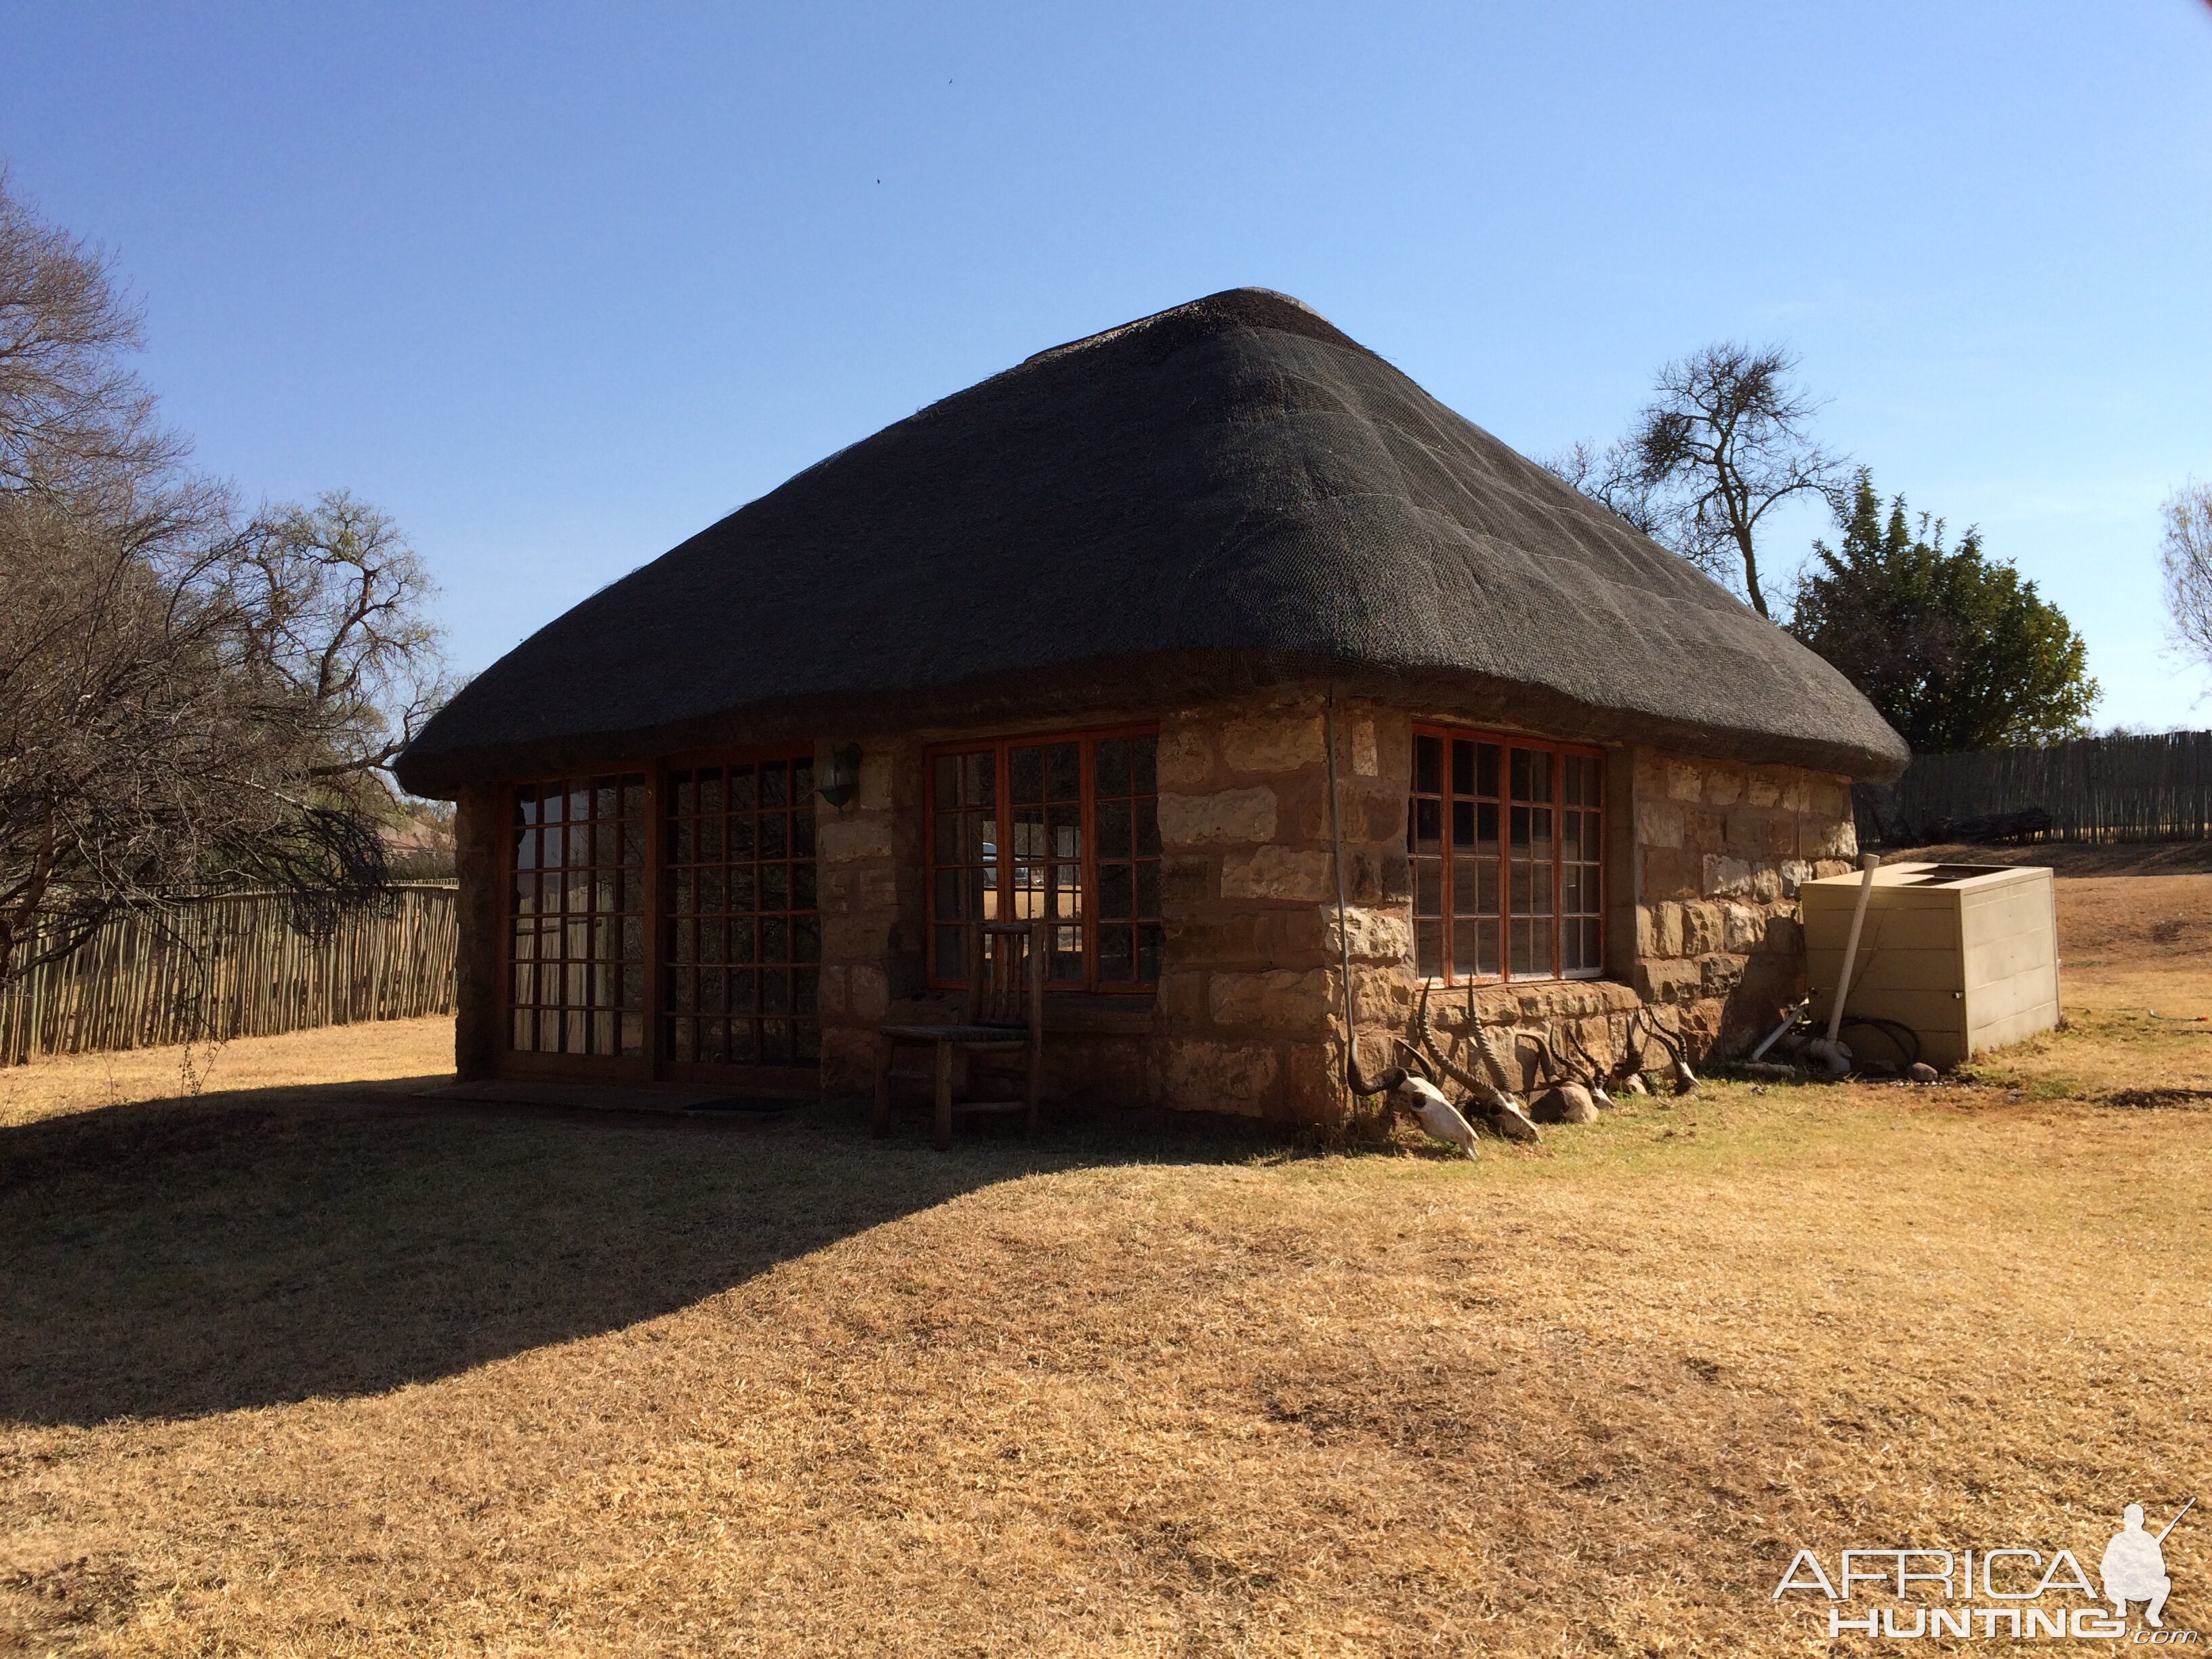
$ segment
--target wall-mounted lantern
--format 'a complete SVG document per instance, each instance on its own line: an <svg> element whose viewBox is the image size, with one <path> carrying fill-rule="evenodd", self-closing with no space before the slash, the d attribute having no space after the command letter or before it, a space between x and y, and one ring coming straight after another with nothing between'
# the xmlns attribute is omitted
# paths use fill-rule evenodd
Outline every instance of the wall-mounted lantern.
<svg viewBox="0 0 2212 1659"><path fill-rule="evenodd" d="M856 797L859 788L859 777L862 752L856 742L828 750L818 779L817 793L840 811Z"/></svg>

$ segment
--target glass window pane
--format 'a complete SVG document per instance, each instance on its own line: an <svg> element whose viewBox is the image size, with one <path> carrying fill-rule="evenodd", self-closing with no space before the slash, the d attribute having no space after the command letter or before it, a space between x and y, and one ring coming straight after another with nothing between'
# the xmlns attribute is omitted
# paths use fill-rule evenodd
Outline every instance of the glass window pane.
<svg viewBox="0 0 2212 1659"><path fill-rule="evenodd" d="M1099 866L1098 915L1102 921L1132 919L1134 914L1134 873L1133 866L1126 864L1105 864Z"/></svg>
<svg viewBox="0 0 2212 1659"><path fill-rule="evenodd" d="M1474 744L1470 740L1456 739L1452 742L1452 792L1458 795L1472 795L1475 791Z"/></svg>
<svg viewBox="0 0 2212 1659"><path fill-rule="evenodd" d="M1106 859L1130 857L1132 848L1132 809L1129 802L1101 800L1097 807L1096 817L1098 856Z"/></svg>
<svg viewBox="0 0 2212 1659"><path fill-rule="evenodd" d="M1157 737L1147 735L1132 740L1132 793L1139 795L1151 795L1157 793L1156 758L1157 753Z"/></svg>
<svg viewBox="0 0 2212 1659"><path fill-rule="evenodd" d="M1012 750L1009 759L1010 799L1017 805L1042 803L1045 793L1044 777L1045 765L1044 750L1036 746L1020 746Z"/></svg>
<svg viewBox="0 0 2212 1659"><path fill-rule="evenodd" d="M1147 794L1133 802L1135 850L1139 857L1158 857L1162 850L1158 821L1156 797Z"/></svg>
<svg viewBox="0 0 2212 1659"><path fill-rule="evenodd" d="M1443 760L1443 744L1440 738L1426 736L1416 736L1415 743L1414 790L1432 795L1442 792Z"/></svg>
<svg viewBox="0 0 2212 1659"><path fill-rule="evenodd" d="M1128 739L1109 739L1099 742L1095 749L1096 794L1102 799L1130 794L1131 758L1130 744Z"/></svg>
<svg viewBox="0 0 2212 1659"><path fill-rule="evenodd" d="M1440 850L1442 838L1441 801L1417 798L1413 809L1413 845L1416 852L1431 853Z"/></svg>
<svg viewBox="0 0 2212 1659"><path fill-rule="evenodd" d="M1136 976L1133 931L1127 927L1101 927L1098 934L1098 975L1101 982L1120 984L1131 982Z"/></svg>
<svg viewBox="0 0 2212 1659"><path fill-rule="evenodd" d="M1495 884L1494 866L1485 860L1462 857L1455 861L1453 874L1453 896L1454 915L1465 916L1481 914L1483 910L1484 874L1488 873L1492 891Z"/></svg>
<svg viewBox="0 0 2212 1659"><path fill-rule="evenodd" d="M1442 915L1442 860L1431 858L1418 858L1413 860L1415 882L1414 913L1418 916L1435 917Z"/></svg>
<svg viewBox="0 0 2212 1659"><path fill-rule="evenodd" d="M1434 921L1417 921L1415 927L1417 973L1423 977L1439 977L1443 972L1441 923Z"/></svg>
<svg viewBox="0 0 2212 1659"><path fill-rule="evenodd" d="M1053 801L1073 801L1079 798L1080 781L1080 745L1073 743L1052 744L1047 750L1045 763L1047 798Z"/></svg>

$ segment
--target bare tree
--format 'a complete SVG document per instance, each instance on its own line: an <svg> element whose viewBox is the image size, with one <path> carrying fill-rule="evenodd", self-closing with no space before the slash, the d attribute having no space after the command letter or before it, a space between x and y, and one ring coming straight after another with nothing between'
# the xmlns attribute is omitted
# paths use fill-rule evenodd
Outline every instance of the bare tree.
<svg viewBox="0 0 2212 1659"><path fill-rule="evenodd" d="M1629 443L1617 441L1602 448L1587 441L1576 442L1565 451L1541 460L1541 465L1586 496L1611 510L1639 532L1657 538L1667 528L1665 512L1651 485L1645 480L1639 459Z"/></svg>
<svg viewBox="0 0 2212 1659"><path fill-rule="evenodd" d="M1819 402L1791 384L1799 360L1784 349L1722 343L1663 367L1656 379L1654 400L1639 414L1627 437L1603 450L1582 443L1548 464L1550 470L1717 578L1737 581L1760 616L1771 616L1760 574L1757 532L1771 509L1793 496L1816 493L1841 512L1846 490L1846 461L1813 441L1808 427Z"/></svg>
<svg viewBox="0 0 2212 1659"><path fill-rule="evenodd" d="M1819 403L1790 383L1799 361L1784 349L1723 343L1665 366L1656 378L1657 398L1640 414L1629 440L1645 483L1663 495L1669 545L1713 574L1740 572L1747 598L1761 616L1771 616L1759 577L1755 532L1773 507L1796 495L1815 493L1835 507L1842 501L1844 461L1813 441L1808 428Z"/></svg>
<svg viewBox="0 0 2212 1659"><path fill-rule="evenodd" d="M2212 667L2212 485L2192 481L2171 495L2160 509L2165 524L2161 560L2166 599L2172 629L2183 649L2206 666Z"/></svg>
<svg viewBox="0 0 2212 1659"><path fill-rule="evenodd" d="M296 921L311 927L386 884L382 826L399 814L384 768L445 693L422 563L387 518L344 494L241 516L226 489L184 471L185 444L159 424L157 407L124 361L140 335L103 254L40 222L0 180L0 983L78 947L118 908L158 910L181 887L213 883L272 886L292 899Z"/></svg>

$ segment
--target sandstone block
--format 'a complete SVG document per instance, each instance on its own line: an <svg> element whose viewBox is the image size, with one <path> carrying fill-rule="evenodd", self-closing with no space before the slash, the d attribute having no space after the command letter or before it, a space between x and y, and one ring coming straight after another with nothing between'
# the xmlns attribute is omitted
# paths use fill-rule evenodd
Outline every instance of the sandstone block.
<svg viewBox="0 0 2212 1659"><path fill-rule="evenodd" d="M1221 742L1222 755L1231 770L1247 773L1277 774L1297 771L1310 765L1326 764L1323 719L1317 714L1258 716L1231 720L1224 729Z"/></svg>
<svg viewBox="0 0 2212 1659"><path fill-rule="evenodd" d="M1802 955L1803 949L1802 924L1798 919L1787 914L1769 913L1760 948L1769 952Z"/></svg>
<svg viewBox="0 0 2212 1659"><path fill-rule="evenodd" d="M1705 781L1698 767L1684 762L1669 760L1665 766L1666 794L1672 799L1683 802L1696 802L1701 799Z"/></svg>
<svg viewBox="0 0 2212 1659"><path fill-rule="evenodd" d="M1779 866L1781 892L1785 898L1795 899L1802 883L1816 877L1816 866L1802 860L1790 859L1783 861Z"/></svg>
<svg viewBox="0 0 2212 1659"><path fill-rule="evenodd" d="M1700 891L1707 896L1739 896L1747 895L1752 890L1751 865L1740 858L1710 854L1704 858Z"/></svg>
<svg viewBox="0 0 2212 1659"><path fill-rule="evenodd" d="M1176 1109L1261 1115L1276 1091L1280 1066L1275 1048L1270 1044L1222 1042L1194 1039L1169 1039L1161 1063L1163 1103Z"/></svg>
<svg viewBox="0 0 2212 1659"><path fill-rule="evenodd" d="M1638 799L1635 815L1637 841L1642 845L1650 848L1680 848L1684 839L1684 821L1681 807L1672 803Z"/></svg>
<svg viewBox="0 0 2212 1659"><path fill-rule="evenodd" d="M1711 805L1723 806L1732 805L1742 798L1746 780L1741 768L1726 765L1715 765L1706 769L1705 782L1705 799Z"/></svg>
<svg viewBox="0 0 2212 1659"><path fill-rule="evenodd" d="M1413 947L1410 917L1399 910L1348 906L1345 918L1344 939L1354 961L1403 963L1409 959ZM1334 905L1328 905L1314 913L1322 924L1322 947L1333 957L1342 948Z"/></svg>
<svg viewBox="0 0 2212 1659"><path fill-rule="evenodd" d="M1224 899L1254 899L1318 902L1332 897L1334 886L1330 853L1319 849L1301 850L1271 845L1259 847L1249 854L1229 854L1223 861L1220 893Z"/></svg>
<svg viewBox="0 0 2212 1659"><path fill-rule="evenodd" d="M817 982L817 1008L823 1017L832 1018L844 1014L847 1010L847 969L839 964L822 968Z"/></svg>
<svg viewBox="0 0 2212 1659"><path fill-rule="evenodd" d="M1671 848L1646 848L1643 854L1643 879L1640 890L1648 896L1693 896L1699 891L1702 861L1686 851Z"/></svg>
<svg viewBox="0 0 2212 1659"><path fill-rule="evenodd" d="M824 864L879 858L889 859L892 854L892 818L887 814L862 812L842 817L824 816L817 819L816 833L818 859Z"/></svg>
<svg viewBox="0 0 2212 1659"><path fill-rule="evenodd" d="M1720 905L1711 902L1692 901L1680 906L1683 918L1683 951L1686 956L1697 957L1720 949L1723 934L1723 915Z"/></svg>
<svg viewBox="0 0 2212 1659"><path fill-rule="evenodd" d="M1212 860L1203 855L1164 856L1160 867L1163 910L1170 915L1184 913L1212 899L1213 884Z"/></svg>
<svg viewBox="0 0 2212 1659"><path fill-rule="evenodd" d="M1650 908L1652 935L1650 953L1664 957L1678 957L1683 954L1684 945L1683 918L1680 904L1672 902L1662 902Z"/></svg>
<svg viewBox="0 0 2212 1659"><path fill-rule="evenodd" d="M890 810L894 804L895 756L885 752L864 753L860 766L855 804L862 811L883 811Z"/></svg>
<svg viewBox="0 0 2212 1659"><path fill-rule="evenodd" d="M1277 830L1278 803L1274 792L1264 787L1251 787L1197 795L1162 793L1158 798L1158 823L1164 843L1171 847L1267 842L1273 841Z"/></svg>
<svg viewBox="0 0 2212 1659"><path fill-rule="evenodd" d="M1796 820L1785 816L1769 818L1766 826L1766 851L1770 856L1778 858L1791 857L1796 854L1798 844L1798 824Z"/></svg>
<svg viewBox="0 0 2212 1659"><path fill-rule="evenodd" d="M1753 769L1747 778L1745 798L1747 804L1759 807L1770 807L1778 805L1781 797L1782 785L1779 777L1769 769Z"/></svg>
<svg viewBox="0 0 2212 1659"><path fill-rule="evenodd" d="M1333 1125L1341 1123L1349 1113L1350 1100L1340 1075L1340 1048L1333 1042L1300 1042L1286 1045L1283 1058L1283 1099L1291 1118L1296 1121Z"/></svg>
<svg viewBox="0 0 2212 1659"><path fill-rule="evenodd" d="M1163 1018L1171 1022L1194 1023L1204 1016L1207 1004L1207 973L1202 969L1168 968L1162 971L1157 994L1157 1010Z"/></svg>
<svg viewBox="0 0 2212 1659"><path fill-rule="evenodd" d="M1763 947L1767 925L1766 912L1751 906L1732 903L1724 907L1722 947L1725 951L1747 954Z"/></svg>
<svg viewBox="0 0 2212 1659"><path fill-rule="evenodd" d="M1371 777L1379 775L1380 769L1376 726L1373 720L1363 719L1353 723L1352 740L1352 769L1355 775Z"/></svg>
<svg viewBox="0 0 2212 1659"><path fill-rule="evenodd" d="M1211 746L1204 732L1191 724L1164 726L1157 750L1158 783L1162 791L1195 792L1212 781L1213 765Z"/></svg>
<svg viewBox="0 0 2212 1659"><path fill-rule="evenodd" d="M827 1025L821 1031L823 1092L831 1095L859 1095L872 1091L876 1041L872 1031L860 1027Z"/></svg>
<svg viewBox="0 0 2212 1659"><path fill-rule="evenodd" d="M889 983L883 969L873 965L854 964L848 968L848 981L850 1011L855 1018L869 1023L881 1022L887 1012L890 1000Z"/></svg>
<svg viewBox="0 0 2212 1659"><path fill-rule="evenodd" d="M1685 1002L1696 995L1702 983L1702 972L1698 963L1679 959L1662 959L1638 963L1636 971L1636 988L1646 1002L1675 1004Z"/></svg>
<svg viewBox="0 0 2212 1659"><path fill-rule="evenodd" d="M1207 991L1210 1016L1216 1025L1285 1035L1324 1030L1328 1024L1332 1000L1330 976L1320 968L1301 973L1281 969L1256 973L1218 972L1212 975Z"/></svg>
<svg viewBox="0 0 2212 1659"><path fill-rule="evenodd" d="M1744 975L1745 963L1741 957L1716 951L1699 959L1700 989L1705 997L1724 999L1733 992Z"/></svg>
<svg viewBox="0 0 2212 1659"><path fill-rule="evenodd" d="M1784 810L1793 812L1802 813L1807 811L1809 802L1809 788L1803 775L1793 770L1788 774L1781 789L1780 804Z"/></svg>
<svg viewBox="0 0 2212 1659"><path fill-rule="evenodd" d="M1379 1025L1398 1032L1407 1030L1413 1016L1418 993L1410 968L1354 965L1352 971L1353 988L1361 1028ZM1332 1008L1335 994L1332 983Z"/></svg>
<svg viewBox="0 0 2212 1659"><path fill-rule="evenodd" d="M1815 817L1835 818L1847 817L1850 813L1850 798L1848 789L1832 782L1818 782L1810 787L1808 811Z"/></svg>
<svg viewBox="0 0 2212 1659"><path fill-rule="evenodd" d="M1765 811L1740 808L1726 814L1723 829L1725 843L1730 850L1742 854L1754 855L1766 849L1769 817Z"/></svg>

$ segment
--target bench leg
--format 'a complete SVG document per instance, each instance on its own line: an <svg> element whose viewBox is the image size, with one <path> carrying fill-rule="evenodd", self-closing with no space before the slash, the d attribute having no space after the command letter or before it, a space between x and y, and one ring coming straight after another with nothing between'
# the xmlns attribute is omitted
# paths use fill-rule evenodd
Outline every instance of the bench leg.
<svg viewBox="0 0 2212 1659"><path fill-rule="evenodd" d="M896 1048L895 1039L880 1032L878 1036L875 1060L872 1133L878 1138L884 1137L890 1131L892 1099L891 1073Z"/></svg>
<svg viewBox="0 0 2212 1659"><path fill-rule="evenodd" d="M939 1042L935 1049L935 1084L933 1143L939 1150L949 1150L952 1143L952 1105L955 1049L951 1043Z"/></svg>

